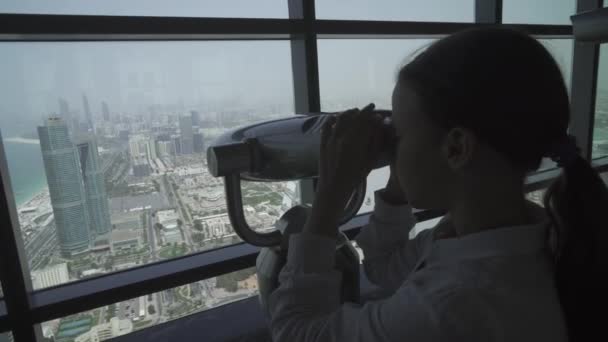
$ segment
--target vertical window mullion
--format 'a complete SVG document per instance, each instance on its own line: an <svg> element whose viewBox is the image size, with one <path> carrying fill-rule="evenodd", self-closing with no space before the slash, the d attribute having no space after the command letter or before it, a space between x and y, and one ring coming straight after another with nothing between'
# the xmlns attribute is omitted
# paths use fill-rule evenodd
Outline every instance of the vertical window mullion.
<svg viewBox="0 0 608 342"><path fill-rule="evenodd" d="M313 30L315 18L315 0L288 0L289 8L289 16L290 20L303 20L306 28L303 35L291 37L291 45L293 81L295 104L295 113L320 112L320 98L317 43L317 34ZM300 194L302 203L312 203L314 192L315 182L310 179L300 180Z"/></svg>
<svg viewBox="0 0 608 342"><path fill-rule="evenodd" d="M574 44L572 74L571 85L571 109L570 134L574 135L577 139L578 144L581 149L581 153L586 159L591 160L592 156L593 133L594 127L597 77L599 58L599 44L595 43L577 42L575 40ZM577 0L577 13L597 9L602 6L602 0Z"/></svg>
<svg viewBox="0 0 608 342"><path fill-rule="evenodd" d="M502 23L502 8L503 0L476 0L475 5L475 23L494 24L498 24Z"/></svg>
<svg viewBox="0 0 608 342"><path fill-rule="evenodd" d="M15 342L36 342L36 326L32 324L29 297L32 287L26 255L22 238L10 180L9 172L2 137L0 132L0 253L0 273L9 322Z"/></svg>

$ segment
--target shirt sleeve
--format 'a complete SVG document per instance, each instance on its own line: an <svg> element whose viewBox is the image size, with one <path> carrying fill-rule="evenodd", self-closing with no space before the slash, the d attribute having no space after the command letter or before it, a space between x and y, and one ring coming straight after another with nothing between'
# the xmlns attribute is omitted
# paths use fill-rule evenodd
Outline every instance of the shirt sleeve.
<svg viewBox="0 0 608 342"><path fill-rule="evenodd" d="M422 253L424 241L429 232L424 230L413 240L409 240L410 230L417 224L410 205L390 205L383 200L379 191L375 191L375 207L368 224L362 228L355 240L363 251L364 257L363 263L365 272L369 280L373 283L388 291L393 292L402 284L413 269Z"/></svg>
<svg viewBox="0 0 608 342"><path fill-rule="evenodd" d="M353 341L394 341L398 340L411 341L437 341L438 328L431 307L427 305L420 291L414 286L404 286L390 297L377 301L368 302L362 305L353 303L339 303L341 274L334 269L336 241L332 239L307 233L299 233L291 236L287 262L279 276L280 286L270 295L269 304L271 319L270 327L274 342Z"/></svg>

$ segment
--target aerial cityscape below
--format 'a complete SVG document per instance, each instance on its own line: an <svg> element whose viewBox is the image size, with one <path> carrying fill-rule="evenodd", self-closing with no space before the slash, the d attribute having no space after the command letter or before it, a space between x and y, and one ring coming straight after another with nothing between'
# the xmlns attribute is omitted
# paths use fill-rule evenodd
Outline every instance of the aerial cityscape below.
<svg viewBox="0 0 608 342"><path fill-rule="evenodd" d="M222 180L211 176L206 168L205 148L218 134L230 128L278 116L270 114L263 116L190 112L182 114L158 114L149 119L142 116L118 115L113 113L107 103L101 103L101 113L92 113L87 96L82 95L83 116L78 116L66 99L58 98L58 112L38 125L36 134L27 132L18 137L3 139L8 145L16 143L35 145L40 151L47 186L18 205L18 215L34 288L39 289L114 271L236 243L240 241L232 229L227 214ZM257 283L252 269L238 272L135 299L73 317L44 323L42 327L45 337L54 336L55 341L94 341L114 336L255 294ZM273 225L280 215L299 201L299 186L297 182L277 183L243 183L244 209L249 225L257 230L273 229Z"/></svg>

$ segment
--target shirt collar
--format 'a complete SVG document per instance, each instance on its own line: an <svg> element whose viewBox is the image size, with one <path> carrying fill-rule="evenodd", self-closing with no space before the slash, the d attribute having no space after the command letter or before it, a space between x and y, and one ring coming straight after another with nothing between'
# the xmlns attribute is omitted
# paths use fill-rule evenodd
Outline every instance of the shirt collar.
<svg viewBox="0 0 608 342"><path fill-rule="evenodd" d="M535 204L531 204L531 212L537 223L531 224L497 228L483 231L459 237L436 240L432 242L427 261L430 263L441 262L456 262L462 260L474 258L481 258L532 253L543 249L547 247L548 235L548 228L550 224L550 220L545 213L543 208Z"/></svg>

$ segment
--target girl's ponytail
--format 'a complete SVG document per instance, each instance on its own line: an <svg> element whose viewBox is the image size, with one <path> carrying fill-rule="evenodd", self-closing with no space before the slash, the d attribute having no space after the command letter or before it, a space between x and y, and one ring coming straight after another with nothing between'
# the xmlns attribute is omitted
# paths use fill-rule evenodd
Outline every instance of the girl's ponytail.
<svg viewBox="0 0 608 342"><path fill-rule="evenodd" d="M605 282L608 278L608 189L598 173L588 161L578 155L574 143L561 152L561 154L552 156L564 170L547 190L544 199L545 207L554 223L556 268L556 282L568 329L569 341L589 341L602 339L606 306L608 302L608 288ZM572 154L572 145L575 149Z"/></svg>

